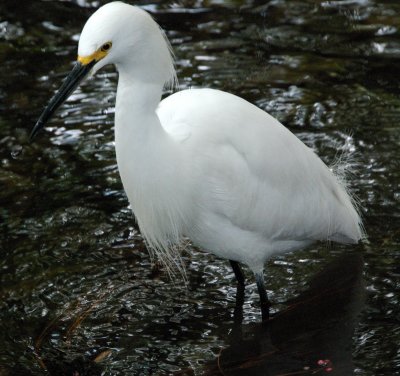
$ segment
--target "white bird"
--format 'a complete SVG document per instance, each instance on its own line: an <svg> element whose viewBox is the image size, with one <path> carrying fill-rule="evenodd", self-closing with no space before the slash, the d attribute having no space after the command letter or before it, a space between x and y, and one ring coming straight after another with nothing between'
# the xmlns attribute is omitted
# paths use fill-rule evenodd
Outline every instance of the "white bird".
<svg viewBox="0 0 400 376"><path fill-rule="evenodd" d="M174 84L176 77L170 46L162 30L147 12L137 7L118 2L113 2L99 8L87 21L80 36L77 63L39 118L31 134L31 140L85 76L109 64L114 64L119 74L115 116L115 145L118 168L125 190L141 231L150 251L154 252L169 269L181 268L179 246L183 238L189 238L194 245L217 256L230 260L238 282L245 284L239 263L247 265L255 274L264 318L268 317L268 302L263 281L263 265L271 256L304 248L316 241L334 241L342 243L357 243L363 236L361 218L341 179L337 178L316 154L274 118L242 98L219 90L197 89L179 91L160 102L164 85Z"/></svg>

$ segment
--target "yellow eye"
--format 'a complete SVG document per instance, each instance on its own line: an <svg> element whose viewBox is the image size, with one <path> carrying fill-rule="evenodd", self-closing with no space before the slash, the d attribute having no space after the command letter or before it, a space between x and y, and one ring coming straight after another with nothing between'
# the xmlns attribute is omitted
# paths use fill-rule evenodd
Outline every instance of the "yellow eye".
<svg viewBox="0 0 400 376"><path fill-rule="evenodd" d="M103 44L100 49L102 52L106 52L109 51L112 46L112 43L110 42L106 42L108 43Z"/></svg>

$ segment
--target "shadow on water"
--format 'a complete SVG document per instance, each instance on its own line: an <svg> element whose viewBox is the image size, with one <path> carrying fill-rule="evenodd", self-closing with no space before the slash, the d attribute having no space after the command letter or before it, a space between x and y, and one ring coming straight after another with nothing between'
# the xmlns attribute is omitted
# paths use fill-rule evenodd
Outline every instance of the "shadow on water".
<svg viewBox="0 0 400 376"><path fill-rule="evenodd" d="M269 322L262 324L237 325L233 327L229 347L223 349L214 364L210 365L207 370L206 375L230 375L234 376L245 375L281 376L288 375L312 375L326 372L333 375L351 375L354 369L352 357L352 338L364 300L364 284L362 279L363 261L359 254L342 257L331 263L310 281L309 288L287 304L287 308L275 315Z"/></svg>
<svg viewBox="0 0 400 376"><path fill-rule="evenodd" d="M243 375L278 376L323 374L338 375L351 375L354 369L352 357L352 340L357 322L364 303L365 288L363 278L363 258L358 254L350 254L339 258L330 263L308 282L309 287L296 298L285 303L286 308L274 315L268 322L260 323L243 324L244 287L238 287L234 319L228 339L228 346L221 349L217 358L204 367L202 374L210 376L224 375L239 376ZM50 332L56 330L61 318L57 316L42 332L35 340L35 353L38 364L51 375L72 375L77 376L102 374L111 350L102 351L91 358L79 356L67 361L68 353L55 351L47 354L43 359L40 355L40 349ZM96 307L95 301L73 319L65 335L68 341L77 327ZM175 376L194 375L194 370L186 369L174 373Z"/></svg>

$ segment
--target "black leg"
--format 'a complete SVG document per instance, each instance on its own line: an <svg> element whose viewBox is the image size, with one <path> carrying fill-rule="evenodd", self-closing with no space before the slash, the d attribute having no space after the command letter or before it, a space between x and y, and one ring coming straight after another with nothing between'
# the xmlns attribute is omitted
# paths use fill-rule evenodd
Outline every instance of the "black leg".
<svg viewBox="0 0 400 376"><path fill-rule="evenodd" d="M245 279L242 271L240 266L238 262L231 260L229 260L234 273L236 278L239 285L244 286L245 284Z"/></svg>
<svg viewBox="0 0 400 376"><path fill-rule="evenodd" d="M262 273L258 273L257 275L256 273L256 281L259 294L260 298L262 317L262 321L267 321L269 318L269 311L270 303L268 299L267 293L265 289L264 282L264 278Z"/></svg>
<svg viewBox="0 0 400 376"><path fill-rule="evenodd" d="M244 296L244 292L245 288L244 285L242 285L238 283L237 286L236 298L236 302L234 312L234 329L235 331L239 331L241 334L241 327L243 319L243 312Z"/></svg>

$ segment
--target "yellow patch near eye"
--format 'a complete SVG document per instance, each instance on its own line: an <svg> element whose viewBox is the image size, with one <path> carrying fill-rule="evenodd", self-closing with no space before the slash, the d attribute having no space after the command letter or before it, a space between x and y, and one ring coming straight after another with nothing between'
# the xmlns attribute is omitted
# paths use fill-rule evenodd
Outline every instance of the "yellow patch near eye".
<svg viewBox="0 0 400 376"><path fill-rule="evenodd" d="M104 58L107 55L108 51L103 51L100 49L99 49L92 54L87 56L79 56L78 54L77 61L79 62L83 65L86 65L90 63L94 60L97 62Z"/></svg>

